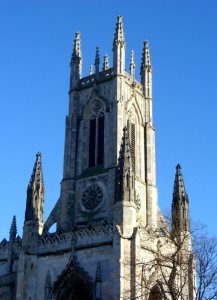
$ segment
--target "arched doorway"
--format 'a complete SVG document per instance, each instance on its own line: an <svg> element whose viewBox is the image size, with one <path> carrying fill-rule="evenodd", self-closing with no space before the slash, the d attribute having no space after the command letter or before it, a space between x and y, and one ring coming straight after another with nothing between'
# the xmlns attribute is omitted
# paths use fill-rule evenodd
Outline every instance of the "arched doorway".
<svg viewBox="0 0 217 300"><path fill-rule="evenodd" d="M78 278L73 276L73 277L68 280L66 280L64 279L62 283L56 288L55 299L58 300L81 300L85 299L88 300L92 300L93 298L91 294L92 294L90 288L83 282Z"/></svg>
<svg viewBox="0 0 217 300"><path fill-rule="evenodd" d="M153 286L150 292L150 294L148 300L161 300L163 299L162 296L160 288L158 284L157 284Z"/></svg>
<svg viewBox="0 0 217 300"><path fill-rule="evenodd" d="M84 272L77 266L75 266L74 261L71 261L71 262L64 272L62 274L55 283L53 288L49 299L56 300L94 300L94 291L93 286L85 272Z"/></svg>

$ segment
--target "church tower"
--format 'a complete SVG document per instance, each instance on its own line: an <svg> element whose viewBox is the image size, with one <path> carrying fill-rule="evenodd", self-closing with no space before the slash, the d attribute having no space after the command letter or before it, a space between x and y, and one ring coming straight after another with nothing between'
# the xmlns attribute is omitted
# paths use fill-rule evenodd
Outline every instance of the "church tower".
<svg viewBox="0 0 217 300"><path fill-rule="evenodd" d="M11 229L9 253L10 264L9 270L16 270L16 280L15 299L20 300L49 300L80 299L96 300L141 299L146 300L163 299L162 292L167 287L161 280L160 268L154 264L150 269L150 262L159 262L161 249L173 249L172 244L173 237L159 209L156 182L155 143L155 132L152 115L152 69L149 45L145 40L141 59L140 82L135 79L135 59L133 49L131 53L129 72L126 71L125 51L126 47L122 16L118 16L113 41L113 64L110 68L108 55L104 56L102 65L100 65L100 48L97 46L93 69L91 65L89 76L82 77L82 61L81 34L76 32L70 65L69 107L65 122L65 139L63 177L61 184L60 196L44 224L43 220L44 188L41 161L41 153L37 154L35 165L27 191L26 209L22 243L19 237L19 249L13 246L16 240L16 229L15 218ZM177 166L177 171L173 197L172 220L172 229L180 232L184 229L189 229L188 200L179 166ZM185 287L183 299L194 300L189 287ZM189 277L192 269L187 255ZM15 257L19 252L19 259L11 259L13 252ZM173 276L174 283L180 282ZM55 226L55 232L50 230Z"/></svg>

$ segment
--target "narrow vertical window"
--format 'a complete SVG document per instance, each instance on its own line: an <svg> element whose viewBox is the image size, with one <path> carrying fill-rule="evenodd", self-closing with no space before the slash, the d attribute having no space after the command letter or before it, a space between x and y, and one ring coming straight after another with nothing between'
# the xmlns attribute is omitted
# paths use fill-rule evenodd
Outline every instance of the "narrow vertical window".
<svg viewBox="0 0 217 300"><path fill-rule="evenodd" d="M91 119L90 121L90 125L89 142L89 167L95 166L95 152L96 136L96 119Z"/></svg>
<svg viewBox="0 0 217 300"><path fill-rule="evenodd" d="M104 162L104 116L102 112L101 111L100 115L90 120L89 135L89 162L88 167L93 167L97 165L102 165Z"/></svg>
<svg viewBox="0 0 217 300"><path fill-rule="evenodd" d="M132 164L134 170L135 168L135 124L133 123L131 123L131 148L132 160Z"/></svg>
<svg viewBox="0 0 217 300"><path fill-rule="evenodd" d="M135 169L135 141L136 137L135 134L136 136L135 129L135 124L129 120L127 122L128 133L129 135L130 147L131 151L132 165L133 169Z"/></svg>
<svg viewBox="0 0 217 300"><path fill-rule="evenodd" d="M104 116L100 116L98 119L98 144L97 163L98 165L103 164L104 160Z"/></svg>

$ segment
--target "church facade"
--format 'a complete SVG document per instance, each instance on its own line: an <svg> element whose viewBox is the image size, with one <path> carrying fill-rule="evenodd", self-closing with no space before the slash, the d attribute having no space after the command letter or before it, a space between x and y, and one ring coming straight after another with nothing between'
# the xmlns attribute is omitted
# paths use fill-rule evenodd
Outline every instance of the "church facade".
<svg viewBox="0 0 217 300"><path fill-rule="evenodd" d="M195 287L194 262L191 246L188 200L184 185L180 165L176 169L172 208L172 223L170 229L159 208L156 181L155 145L155 131L152 120L152 68L148 41L144 42L141 67L141 83L135 79L135 67L134 54L132 50L129 74L125 69L125 41L122 18L118 16L113 43L113 66L109 66L108 57L104 56L102 71L100 67L100 53L97 47L94 68L90 68L90 75L82 78L82 57L80 39L80 34L76 32L70 67L69 109L65 124L64 168L60 196L47 220L43 221L44 189L41 158L41 153L37 153L32 175L27 190L25 218L22 239L17 234L15 216L11 226L9 240L4 239L0 244L0 299L8 300L87 299L107 300L114 299L180 299L193 300ZM56 226L55 233L49 230Z"/></svg>

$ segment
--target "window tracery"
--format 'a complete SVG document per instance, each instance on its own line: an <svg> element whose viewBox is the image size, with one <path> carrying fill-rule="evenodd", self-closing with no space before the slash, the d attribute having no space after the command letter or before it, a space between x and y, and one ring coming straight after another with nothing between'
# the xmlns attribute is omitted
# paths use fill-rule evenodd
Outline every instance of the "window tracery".
<svg viewBox="0 0 217 300"><path fill-rule="evenodd" d="M105 121L104 112L103 108L100 102L96 101L95 101L93 106L92 108L91 115L89 123L89 167L92 167L98 165L102 165L104 162L104 125Z"/></svg>

